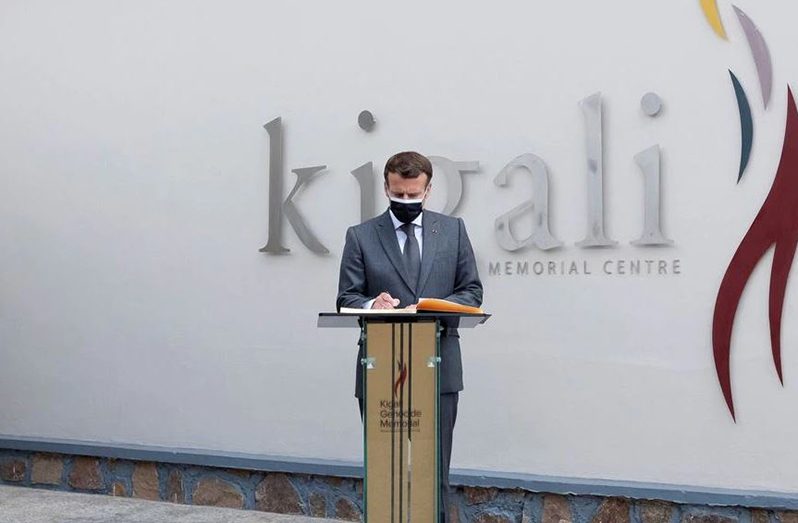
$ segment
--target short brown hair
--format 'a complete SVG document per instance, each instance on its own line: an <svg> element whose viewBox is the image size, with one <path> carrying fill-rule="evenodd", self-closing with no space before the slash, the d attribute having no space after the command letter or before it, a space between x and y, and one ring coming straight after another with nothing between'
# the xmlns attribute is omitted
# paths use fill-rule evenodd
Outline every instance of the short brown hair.
<svg viewBox="0 0 798 523"><path fill-rule="evenodd" d="M432 165L428 158L416 152L409 151L394 154L387 162L384 169L384 178L387 184L388 174L391 172L398 174L404 178L416 178L422 174L427 174L428 178L427 183L429 183L433 175Z"/></svg>

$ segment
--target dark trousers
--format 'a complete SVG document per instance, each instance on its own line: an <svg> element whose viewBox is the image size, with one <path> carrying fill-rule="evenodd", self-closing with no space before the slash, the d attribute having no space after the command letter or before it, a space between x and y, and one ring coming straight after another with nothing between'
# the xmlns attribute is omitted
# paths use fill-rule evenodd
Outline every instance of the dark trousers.
<svg viewBox="0 0 798 523"><path fill-rule="evenodd" d="M439 407L439 423L440 431L441 491L440 495L442 502L440 506L442 511L440 521L442 523L448 523L449 519L449 472L452 449L453 436L453 432L457 416L459 396L459 392L440 394Z"/></svg>
<svg viewBox="0 0 798 523"><path fill-rule="evenodd" d="M440 492L441 506L440 523L448 523L449 519L449 472L452 449L453 435L454 426L456 422L459 398L459 392L441 394L439 399L440 461ZM358 398L358 405L360 410L361 420L363 417L363 402L361 398Z"/></svg>

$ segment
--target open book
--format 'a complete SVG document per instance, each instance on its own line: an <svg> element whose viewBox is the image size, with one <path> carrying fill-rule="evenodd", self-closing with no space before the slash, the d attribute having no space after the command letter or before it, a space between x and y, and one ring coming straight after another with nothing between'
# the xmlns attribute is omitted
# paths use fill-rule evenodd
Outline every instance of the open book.
<svg viewBox="0 0 798 523"><path fill-rule="evenodd" d="M442 312L472 314L484 314L483 310L477 307L473 307L460 304L442 299L432 298L421 298L418 303L416 309L409 309L405 308L399 309L370 309L348 308L341 308L340 312L346 314L411 314L417 312Z"/></svg>

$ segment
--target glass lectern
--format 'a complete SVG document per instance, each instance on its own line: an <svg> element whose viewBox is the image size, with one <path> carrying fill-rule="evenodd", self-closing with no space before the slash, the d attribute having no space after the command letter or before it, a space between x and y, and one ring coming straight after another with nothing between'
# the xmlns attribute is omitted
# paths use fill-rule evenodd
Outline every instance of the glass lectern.
<svg viewBox="0 0 798 523"><path fill-rule="evenodd" d="M443 329L472 328L486 321L491 315L431 312L382 312L363 310L363 312L319 314L318 327L360 328L363 348L361 362L363 367L364 481L364 519L373 523L391 522L438 523L440 510L440 488L438 415L440 346L440 337Z"/></svg>

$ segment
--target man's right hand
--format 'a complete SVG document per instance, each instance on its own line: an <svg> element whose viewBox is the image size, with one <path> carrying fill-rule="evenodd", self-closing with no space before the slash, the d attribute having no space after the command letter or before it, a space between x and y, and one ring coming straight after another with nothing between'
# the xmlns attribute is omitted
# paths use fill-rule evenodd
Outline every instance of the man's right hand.
<svg viewBox="0 0 798 523"><path fill-rule="evenodd" d="M399 305L400 301L401 300L393 298L388 292L382 292L374 301L371 308L374 309L393 309Z"/></svg>

